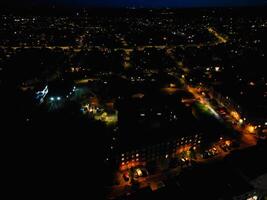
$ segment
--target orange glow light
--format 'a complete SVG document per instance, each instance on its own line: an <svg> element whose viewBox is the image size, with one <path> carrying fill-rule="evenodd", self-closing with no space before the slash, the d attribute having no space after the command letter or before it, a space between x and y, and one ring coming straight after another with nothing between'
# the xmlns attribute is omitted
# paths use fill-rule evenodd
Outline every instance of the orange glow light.
<svg viewBox="0 0 267 200"><path fill-rule="evenodd" d="M235 111L233 111L230 113L231 115L234 119L239 121L240 119L240 115Z"/></svg>
<svg viewBox="0 0 267 200"><path fill-rule="evenodd" d="M246 130L250 133L254 133L255 129L254 126L250 125L249 124L246 128Z"/></svg>

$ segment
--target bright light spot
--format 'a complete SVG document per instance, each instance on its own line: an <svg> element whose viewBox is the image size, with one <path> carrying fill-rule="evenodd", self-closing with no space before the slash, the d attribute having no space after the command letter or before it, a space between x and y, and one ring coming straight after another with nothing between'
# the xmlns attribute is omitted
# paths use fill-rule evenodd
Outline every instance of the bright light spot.
<svg viewBox="0 0 267 200"><path fill-rule="evenodd" d="M142 176L143 175L142 171L138 168L137 170L136 168L136 172L138 176Z"/></svg>
<svg viewBox="0 0 267 200"><path fill-rule="evenodd" d="M140 155L137 153L136 156L137 157Z"/></svg>
<svg viewBox="0 0 267 200"><path fill-rule="evenodd" d="M235 111L233 111L229 114L236 120L240 120L240 115Z"/></svg>
<svg viewBox="0 0 267 200"><path fill-rule="evenodd" d="M57 100L60 101L61 99L61 97L57 97Z"/></svg>
<svg viewBox="0 0 267 200"><path fill-rule="evenodd" d="M173 88L177 86L175 84L171 83L170 86L171 87Z"/></svg>
<svg viewBox="0 0 267 200"><path fill-rule="evenodd" d="M169 155L167 154L166 153L165 158L168 158Z"/></svg>
<svg viewBox="0 0 267 200"><path fill-rule="evenodd" d="M254 196L247 199L248 200L257 200L258 198L258 196L254 195Z"/></svg>
<svg viewBox="0 0 267 200"><path fill-rule="evenodd" d="M215 67L215 71L218 72L220 69L220 67Z"/></svg>
<svg viewBox="0 0 267 200"><path fill-rule="evenodd" d="M246 130L250 133L254 133L255 129L254 126L250 125L249 124L246 128Z"/></svg>
<svg viewBox="0 0 267 200"><path fill-rule="evenodd" d="M143 113L141 113L140 116L144 117L146 115Z"/></svg>
<svg viewBox="0 0 267 200"><path fill-rule="evenodd" d="M54 97L51 97L50 100L53 101L54 101Z"/></svg>
<svg viewBox="0 0 267 200"><path fill-rule="evenodd" d="M239 123L242 124L243 123L243 119L239 119Z"/></svg>
<svg viewBox="0 0 267 200"><path fill-rule="evenodd" d="M224 142L226 143L225 144L228 146L230 146L231 142L228 140Z"/></svg>

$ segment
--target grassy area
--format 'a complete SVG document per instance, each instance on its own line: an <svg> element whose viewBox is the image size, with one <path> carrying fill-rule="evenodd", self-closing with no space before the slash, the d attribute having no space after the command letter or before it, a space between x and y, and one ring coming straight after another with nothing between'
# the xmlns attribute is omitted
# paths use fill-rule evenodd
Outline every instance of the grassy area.
<svg viewBox="0 0 267 200"><path fill-rule="evenodd" d="M213 114L209 108L205 105L200 103L201 102L196 102L195 105L196 111L202 113L206 115L210 115L209 116L213 115Z"/></svg>

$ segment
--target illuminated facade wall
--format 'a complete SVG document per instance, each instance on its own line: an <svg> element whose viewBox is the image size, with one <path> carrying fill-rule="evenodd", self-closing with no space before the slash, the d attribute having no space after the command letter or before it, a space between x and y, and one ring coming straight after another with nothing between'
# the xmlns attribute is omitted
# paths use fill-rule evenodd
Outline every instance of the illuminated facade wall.
<svg viewBox="0 0 267 200"><path fill-rule="evenodd" d="M121 153L117 158L116 162L120 165L126 165L133 162L144 162L156 160L163 158L173 157L178 154L177 153L180 148L188 146L196 146L200 144L202 140L202 136L197 134L195 135L183 137L170 141L160 143L139 149L138 150L128 151Z"/></svg>

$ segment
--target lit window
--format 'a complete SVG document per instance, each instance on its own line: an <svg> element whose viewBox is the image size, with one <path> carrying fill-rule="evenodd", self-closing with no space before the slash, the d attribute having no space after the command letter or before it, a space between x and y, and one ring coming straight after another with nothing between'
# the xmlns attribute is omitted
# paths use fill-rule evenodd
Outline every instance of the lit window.
<svg viewBox="0 0 267 200"><path fill-rule="evenodd" d="M136 156L137 157L140 155L137 153Z"/></svg>
<svg viewBox="0 0 267 200"><path fill-rule="evenodd" d="M124 161L124 158L120 159L123 161Z"/></svg>
<svg viewBox="0 0 267 200"><path fill-rule="evenodd" d="M198 142L199 143L201 143L200 139Z"/></svg>

